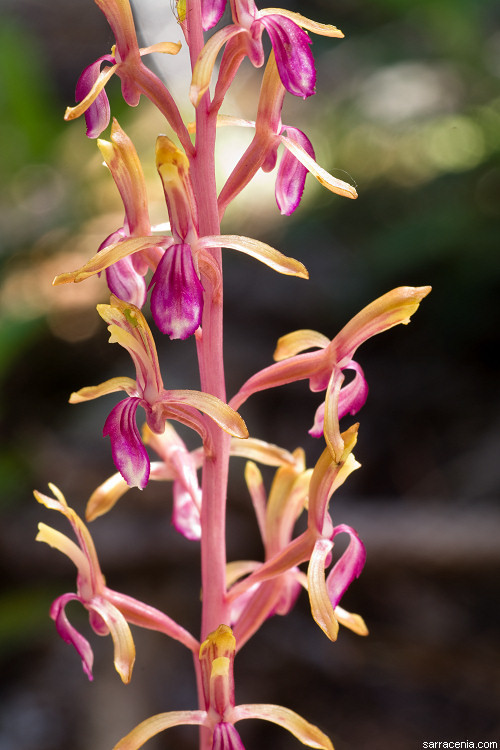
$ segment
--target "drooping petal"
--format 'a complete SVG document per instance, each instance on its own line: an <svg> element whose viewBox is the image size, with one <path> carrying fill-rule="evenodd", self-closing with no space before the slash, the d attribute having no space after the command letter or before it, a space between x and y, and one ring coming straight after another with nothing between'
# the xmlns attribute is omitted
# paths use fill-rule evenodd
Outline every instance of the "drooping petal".
<svg viewBox="0 0 500 750"><path fill-rule="evenodd" d="M97 613L104 622L112 638L114 646L114 665L123 682L126 684L130 682L133 667L135 659L135 648L130 629L124 617L117 608L103 597L102 596L93 598L91 605L92 610Z"/></svg>
<svg viewBox="0 0 500 750"><path fill-rule="evenodd" d="M354 578L358 578L362 571L366 558L366 552L363 544L354 530L346 525L342 524L335 527L333 532L332 539L337 535L341 533L347 533L350 537L349 545L329 574L326 580L326 586L330 601L333 607L337 606L346 590L352 582Z"/></svg>
<svg viewBox="0 0 500 750"><path fill-rule="evenodd" d="M202 247L209 248L223 247L237 250L258 259L269 267L283 274L296 276L302 278L309 278L307 270L301 262L287 256L263 242L247 237L235 235L217 235L213 236L205 236L198 241L198 245Z"/></svg>
<svg viewBox="0 0 500 750"><path fill-rule="evenodd" d="M97 92L94 99L85 111L85 117L87 128L86 135L90 138L97 138L108 125L110 118L110 110L109 101L104 89L105 84L114 71L110 72L110 67L106 68L101 76L101 63L108 62L114 65L115 59L111 55L107 55L100 58L84 69L77 82L75 94L75 100L79 102L83 101L92 91L95 85Z"/></svg>
<svg viewBox="0 0 500 750"><path fill-rule="evenodd" d="M138 725L128 734L116 744L113 750L136 750L141 747L150 739L157 734L165 730L174 726L185 725L202 725L206 723L207 716L205 711L194 711L176 711L158 714L149 718Z"/></svg>
<svg viewBox="0 0 500 750"><path fill-rule="evenodd" d="M308 581L308 590L312 615L315 621L331 641L335 641L337 638L339 626L334 614L333 607L329 598L325 580L325 567L333 546L332 542L327 539L320 538L316 542L310 560L307 573Z"/></svg>
<svg viewBox="0 0 500 750"><path fill-rule="evenodd" d="M301 145L286 136L282 135L280 140L285 146L306 168L324 187L335 193L352 199L357 198L357 193L354 187L348 183L334 177L319 165Z"/></svg>
<svg viewBox="0 0 500 750"><path fill-rule="evenodd" d="M142 489L146 486L149 478L150 466L149 456L142 442L136 422L136 411L141 402L141 398L131 397L119 402L112 410L106 420L102 435L110 437L114 463L124 478L130 486L136 486Z"/></svg>
<svg viewBox="0 0 500 750"><path fill-rule="evenodd" d="M87 126L87 135L95 139L108 126L110 114L108 98L104 90L106 84L118 68L117 63L100 71L100 65L102 60L114 61L114 59L106 56L84 70L77 85L77 98L84 95L77 105L66 109L64 119L70 121L77 118L85 113Z"/></svg>
<svg viewBox="0 0 500 750"><path fill-rule="evenodd" d="M78 595L72 593L68 593L57 598L53 603L50 610L50 616L54 621L58 632L62 639L67 643L73 645L82 660L82 666L89 679L93 679L92 671L93 659L93 652L89 643L68 621L65 611L65 607L68 602L72 600L82 601Z"/></svg>
<svg viewBox="0 0 500 750"><path fill-rule="evenodd" d="M367 636L369 632L365 622L361 616L357 614L348 612L338 605L334 609L335 616L339 623L346 627L357 634L363 636Z"/></svg>
<svg viewBox="0 0 500 750"><path fill-rule="evenodd" d="M315 90L316 74L313 56L310 50L311 41L308 35L293 20L281 15L265 15L259 19L265 27L270 37L281 81L289 93L305 98L313 94Z"/></svg>
<svg viewBox="0 0 500 750"><path fill-rule="evenodd" d="M281 160L276 179L275 195L278 207L283 215L291 215L299 205L304 190L305 182L308 171L306 167L286 148ZM285 131L290 139L300 144L305 151L314 159L315 155L312 144L304 133L296 128L286 127Z"/></svg>
<svg viewBox="0 0 500 750"><path fill-rule="evenodd" d="M287 730L305 745L320 750L333 750L333 745L327 736L317 727L308 722L302 717L291 710L281 706L269 704L243 704L236 707L233 713L235 723L240 720L253 718L268 721L276 724Z"/></svg>
<svg viewBox="0 0 500 750"><path fill-rule="evenodd" d="M297 465L297 460L296 456L285 449L273 444L254 438L249 438L243 441L236 439L231 439L230 450L230 455L246 458L268 466L279 466L288 464Z"/></svg>
<svg viewBox="0 0 500 750"><path fill-rule="evenodd" d="M85 515L87 521L92 521L108 512L116 503L128 490L129 486L119 472L110 477L93 492L87 503Z"/></svg>
<svg viewBox="0 0 500 750"><path fill-rule="evenodd" d="M203 288L195 269L190 244L175 244L166 251L153 276L151 282L153 289L151 296L151 309L154 320L160 330L172 339L186 339L196 331L200 324L203 308Z"/></svg>
<svg viewBox="0 0 500 750"><path fill-rule="evenodd" d="M202 22L203 30L206 31L210 29L218 23L224 12L226 5L226 0L202 0Z"/></svg>

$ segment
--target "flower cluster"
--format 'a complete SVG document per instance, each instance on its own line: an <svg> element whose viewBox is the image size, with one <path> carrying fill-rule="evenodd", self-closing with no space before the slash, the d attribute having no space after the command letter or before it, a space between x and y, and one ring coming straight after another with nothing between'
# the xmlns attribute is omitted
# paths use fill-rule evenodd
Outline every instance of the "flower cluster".
<svg viewBox="0 0 500 750"><path fill-rule="evenodd" d="M201 547L202 616L200 640L166 614L106 585L88 527L52 484L53 498L36 492L37 501L68 519L77 541L41 523L37 539L68 555L77 568L76 593L63 594L54 601L50 613L62 638L76 648L86 673L91 679L93 656L89 641L70 624L64 608L75 599L88 610L91 629L98 635L112 635L115 667L124 682L130 681L135 653L130 625L160 631L185 646L194 656L199 698L198 709L161 713L142 722L117 744L115 750L135 750L160 731L183 724L199 726L201 750L245 750L235 724L246 718L259 718L281 725L308 747L333 750L331 742L321 731L287 708L265 704L236 705L233 672L234 657L270 616L287 614L305 589L314 620L330 640L336 640L340 624L363 636L368 632L363 618L341 607L342 596L364 567L365 548L355 529L332 518L329 501L359 464L354 457L358 423L341 430L340 423L347 414L356 414L367 400L368 388L362 368L354 358L359 346L372 336L409 321L430 287L399 287L371 302L332 338L306 328L280 338L272 364L251 376L230 400L226 395L223 350L223 299L222 248L228 248L253 257L279 273L308 279L305 265L261 241L220 231L226 209L260 170L276 171L275 194L279 212L290 216L300 204L308 172L330 191L348 198L358 197L353 186L335 178L317 163L313 146L306 133L281 121L286 94L307 98L315 92L316 72L309 32L335 38L344 36L335 26L314 22L297 13L277 8L260 9L250 0L176 0L175 12L191 57L190 99L197 112L195 122L185 123L170 91L142 60L149 53L177 54L181 43L166 42L140 49L129 0L95 0L109 23L115 39L113 49L83 70L76 87L76 106L67 109L66 120L85 115L88 134L96 143L123 202L124 218L80 268L57 275L53 284L77 283L104 271L111 296L108 304L98 304L97 311L107 325L111 343L118 343L130 354L136 377L118 376L70 394L72 404L119 392L126 394L111 410L103 426L117 471L93 492L86 507L87 522L108 513L131 487L145 488L150 480L172 483L172 524L177 531ZM313 417L310 434L326 441L324 449L314 466L308 469L303 449L291 451L250 435L238 410L257 392L307 379L312 392L326 392ZM170 135L159 134L155 143L156 167L165 197L165 223L151 226L144 170L133 142L112 116L105 88L114 74L120 78L123 98L132 107L146 96L165 118ZM225 539L229 460L238 457L246 459L245 477L263 547L263 559L227 561ZM200 389L167 389L148 317L147 298L155 328L172 339L191 339L197 347ZM255 67L264 69L254 122L219 111L245 57ZM224 184L218 187L215 178L215 144L228 126L252 128L255 134ZM190 450L171 422L178 422L198 434L200 445ZM258 464L276 468L268 493ZM231 21L205 39L204 32L218 25L228 9ZM348 536L347 548L338 556L334 544L339 534ZM264 31L272 44L266 61ZM138 425L139 406L145 415L145 424ZM100 137L111 121L109 140ZM298 519L303 515L302 532L296 533Z"/></svg>

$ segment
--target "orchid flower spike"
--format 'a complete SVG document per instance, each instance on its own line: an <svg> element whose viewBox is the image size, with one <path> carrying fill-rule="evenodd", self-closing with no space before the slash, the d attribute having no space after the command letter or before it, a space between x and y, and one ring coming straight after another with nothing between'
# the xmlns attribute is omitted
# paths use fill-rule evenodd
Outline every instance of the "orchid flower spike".
<svg viewBox="0 0 500 750"><path fill-rule="evenodd" d="M148 425L152 431L159 434L163 433L166 418L176 419L197 431L206 442L209 450L209 429L202 414L207 415L224 430L239 438L249 437L246 427L240 416L216 397L209 394L190 390L164 390L155 344L149 327L141 311L136 307L111 296L110 305L97 305L98 312L107 323L110 334L110 343L118 343L129 351L136 368L136 380L126 377L115 377L97 386L83 388L70 396L70 403L78 403L119 391L126 391L127 397L113 408L105 422L103 434L110 436L113 458L116 466L128 484L143 489L149 480L150 461L136 424L136 412L140 405L145 410Z"/></svg>
<svg viewBox="0 0 500 750"><path fill-rule="evenodd" d="M399 324L407 324L423 298L432 290L430 286L418 287L399 287L372 302L361 311L330 341L326 336L312 330L299 330L282 337L278 342L274 357L277 362L252 376L229 403L237 409L253 394L259 391L309 378L311 392L326 391L325 401L317 410L315 423L310 433L316 436L323 433L333 459L338 463L344 451L344 444L340 435L339 420L348 413L355 414L366 401L368 389L361 367L352 359L360 344L373 336ZM343 387L345 369L352 369L355 373L355 378ZM312 352L305 351L312 348L317 348Z"/></svg>
<svg viewBox="0 0 500 750"><path fill-rule="evenodd" d="M230 628L223 624L207 636L200 648L199 659L205 710L175 711L156 715L142 722L117 744L113 750L137 750L158 733L174 726L185 725L199 725L209 732L209 746L214 750L245 750L240 736L234 724L244 719L260 719L272 722L286 729L305 745L320 750L333 750L332 744L326 735L293 711L280 706L268 704L249 704L235 705L233 666L236 649L236 640Z"/></svg>
<svg viewBox="0 0 500 750"><path fill-rule="evenodd" d="M50 615L55 622L59 635L68 643L74 646L82 661L83 670L92 681L93 652L89 643L68 621L65 611L67 603L74 600L78 601L89 611L89 621L92 628L98 635L111 635L114 645L114 665L123 682L128 683L131 677L135 656L135 649L130 629L125 618L119 610L110 600L100 568L94 544L86 526L76 513L68 505L63 495L57 487L49 485L54 497L49 497L39 492L34 492L36 499L48 508L62 513L70 522L77 540L78 544L62 533L40 522L37 541L42 541L59 550L73 561L77 568L77 593L67 593L57 598L51 606Z"/></svg>
<svg viewBox="0 0 500 750"><path fill-rule="evenodd" d="M193 105L197 106L202 96L208 88L217 56L222 47L232 40L237 38L232 44L232 56L237 54L233 46L237 45L240 52L239 57L247 56L255 67L261 67L264 62L264 53L262 41L262 34L265 28L269 36L276 59L280 77L285 88L292 94L305 98L315 93L316 71L312 54L310 50L311 40L306 32L310 31L324 36L342 38L342 32L334 26L317 23L297 13L277 8L258 10L253 0L231 0L231 10L234 23L215 33L207 42L201 52L194 68L190 95Z"/></svg>
<svg viewBox="0 0 500 750"><path fill-rule="evenodd" d="M84 114L87 126L87 137L97 138L109 124L110 116L109 101L104 89L110 78L116 73L121 79L123 99L131 106L137 106L143 89L137 85L137 72L144 68L140 56L154 52L177 54L181 47L180 43L159 43L146 48L139 49L132 13L129 0L94 0L104 14L114 34L116 42L110 54L100 57L83 71L77 83L75 97L78 104L73 107L68 107L65 114L65 120L72 120ZM104 62L109 64L101 71L101 67Z"/></svg>

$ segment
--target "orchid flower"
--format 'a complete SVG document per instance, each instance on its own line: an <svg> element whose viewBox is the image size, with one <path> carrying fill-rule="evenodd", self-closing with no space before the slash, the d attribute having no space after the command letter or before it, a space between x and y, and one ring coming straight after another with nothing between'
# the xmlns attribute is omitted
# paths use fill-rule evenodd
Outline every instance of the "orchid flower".
<svg viewBox="0 0 500 750"><path fill-rule="evenodd" d="M162 460L150 462L150 481L173 481L173 507L172 522L175 528L188 539L199 540L201 535L201 492L196 471L202 466L205 453L203 446L190 452L172 425L167 420L163 434L153 433L146 422L143 427L142 432L143 443L154 450ZM230 455L248 458L270 466L289 466L297 464L295 457L284 448L253 438L241 439L231 437L230 448ZM93 492L86 506L86 520L91 521L107 513L130 488L122 475L118 472L110 477Z"/></svg>
<svg viewBox="0 0 500 750"><path fill-rule="evenodd" d="M58 488L50 484L54 499L36 491L35 498L48 508L62 513L71 524L78 544L60 532L42 523L38 525L39 531L36 539L46 543L67 555L77 567L77 593L68 593L56 598L51 607L50 614L61 637L75 648L81 659L84 671L92 681L93 653L90 644L68 621L65 611L67 602L77 600L89 611L89 621L92 628L98 635L111 635L114 645L114 665L124 683L130 682L135 656L135 648L128 623L160 632L178 641L195 653L199 647L199 643L190 633L164 613L127 595L115 591L106 586L99 564L92 538L86 526L74 510L69 507L63 495Z"/></svg>
<svg viewBox="0 0 500 750"><path fill-rule="evenodd" d="M135 260L129 261L130 256L140 253L140 259L137 263L140 272L145 271L144 263L156 266L150 285L153 289L151 295L151 309L155 322L161 331L171 337L184 339L192 335L200 326L204 300L203 278L208 278L216 290L221 284L220 273L207 250L222 247L231 248L252 256L280 273L308 279L308 274L303 264L264 243L250 238L232 235L210 235L199 237L197 209L189 172L189 162L184 152L165 136L158 136L156 148L157 168L162 182L170 220L171 236L136 236L107 238L110 242L83 266L75 271L58 275L54 280L55 285L81 281L90 276L126 261L136 267ZM112 162L116 149L111 152L110 146L101 146L113 165L122 188L127 211L137 210L137 206L127 187L129 175L138 166L129 152L128 157L133 162L130 172L123 167L122 161ZM149 231L142 214L143 230ZM127 283L121 286L127 291ZM112 276L115 281L119 272Z"/></svg>
<svg viewBox="0 0 500 750"><path fill-rule="evenodd" d="M278 555L290 544L295 523L306 506L307 496L311 472L305 469L305 457L303 450L299 449L293 453L295 463L282 466L276 472L267 501L261 472L252 460L246 464L245 477L254 507L265 551L265 560L269 560ZM293 606L299 593L303 575L297 566L292 566L280 575L261 583L256 584L231 602L231 621L237 640L239 649L259 629L265 619L275 614L286 615ZM261 564L255 561L236 561L228 564L226 574L229 591L234 583L240 578L258 569Z"/></svg>
<svg viewBox="0 0 500 750"><path fill-rule="evenodd" d="M233 673L236 648L236 640L230 628L226 625L221 625L211 633L201 645L199 653L199 661L205 710L175 711L158 714L141 723L115 745L114 750L136 750L157 734L173 726L192 725L203 727L210 735L209 746L214 750L244 750L244 746L237 730L234 725L243 719L260 719L274 723L286 729L305 745L320 750L333 750L332 744L327 736L316 727L294 712L284 707L270 704L247 704L235 705L234 677Z"/></svg>
<svg viewBox="0 0 500 750"><path fill-rule="evenodd" d="M152 233L147 205L147 196L145 179L137 153L132 143L114 118L112 126L110 142L98 138L97 144L119 191L125 210L125 219L123 227L115 231L100 245L99 252L110 246L126 242L131 238L144 238L144 248L133 255L124 257L107 267L106 273L109 290L118 297L139 307L143 307L146 297L146 286L144 277L149 267L156 268L165 251L165 246L170 238L148 238Z"/></svg>
<svg viewBox="0 0 500 750"><path fill-rule="evenodd" d="M167 418L176 419L193 428L210 444L209 431L206 423L200 412L207 415L224 430L237 437L244 438L248 436L244 422L238 414L217 398L209 394L190 390L164 390L155 344L148 325L141 311L134 306L111 296L110 305L97 305L98 312L109 325L110 343L118 343L129 351L136 368L136 380L126 377L115 377L97 386L83 388L70 396L70 403L77 403L119 391L126 391L127 397L113 408L105 422L103 434L110 436L113 458L116 466L129 485L144 488L148 482L150 470L150 460L142 441L136 423L136 413L139 406L144 408L148 424L152 431L161 434Z"/></svg>
<svg viewBox="0 0 500 750"><path fill-rule="evenodd" d="M230 58L239 58L237 65L230 64L231 72L230 76L234 76L237 66L243 57L248 56L254 67L261 67L264 62L264 53L262 41L262 34L265 28L269 36L276 59L280 78L286 90L295 95L305 98L315 93L316 71L312 54L310 50L311 40L306 32L310 31L324 36L342 38L344 34L334 26L317 23L297 13L277 8L258 10L253 0L231 0L233 23L217 32L208 40L201 52L194 68L190 96L193 105L197 106L203 95L208 88L217 55L224 45L230 43ZM221 76L228 76L222 64Z"/></svg>
<svg viewBox="0 0 500 750"><path fill-rule="evenodd" d="M55 622L59 634L66 642L74 646L82 661L83 670L92 681L93 653L90 644L68 621L65 611L67 603L74 600L78 601L89 611L89 621L92 628L98 635L111 634L114 645L114 665L123 682L128 683L131 677L135 656L135 648L129 627L123 615L109 599L92 539L85 525L74 511L68 506L62 493L53 484L49 486L55 497L51 498L37 491L33 492L37 500L48 508L60 512L69 520L78 541L78 545L64 534L40 522L37 541L42 541L64 553L73 561L78 570L77 583L77 593L67 593L57 598L51 606L50 615Z"/></svg>
<svg viewBox="0 0 500 750"><path fill-rule="evenodd" d="M97 138L109 124L110 116L109 102L104 89L110 78L116 73L121 79L123 99L131 106L137 106L142 93L148 93L148 86L138 84L139 72L143 73L141 78L151 79L153 74L141 62L141 55L157 52L176 55L181 47L180 43L159 43L146 48L139 49L132 13L129 0L94 0L105 15L114 33L116 42L110 53L99 58L82 72L76 87L76 106L66 108L65 120L72 120L85 113L87 128L87 137ZM177 124L177 113L172 108L170 119ZM102 70L102 63L110 63Z"/></svg>
<svg viewBox="0 0 500 750"><path fill-rule="evenodd" d="M418 287L399 287L375 300L358 313L331 341L325 336L315 331L299 330L282 337L278 342L274 355L276 362L250 378L229 403L237 409L253 394L259 391L308 378L312 392L327 390L324 403L317 412L312 434L317 436L322 431L333 458L338 462L344 451L344 445L341 439L338 424L340 418L348 413L354 414L361 408L367 397L368 389L361 368L353 359L358 346L371 337L398 324L407 324L423 298L430 292L430 286ZM354 369L355 377L351 383L343 387L345 369ZM312 348L318 348L313 352L305 352Z"/></svg>
<svg viewBox="0 0 500 750"><path fill-rule="evenodd" d="M291 215L298 206L303 193L306 176L309 172L324 186L334 193L350 198L357 198L356 190L349 184L334 177L316 163L314 149L308 137L299 129L282 124L281 115L285 93L285 88L279 76L274 55L271 51L262 82L256 122L228 116L218 116L218 126L231 125L255 128L255 136L229 177L219 196L219 213L223 214L226 207L251 180L260 167L265 172L271 172L276 164L279 146L284 145L284 151L277 174L275 194L277 205L283 215Z"/></svg>
<svg viewBox="0 0 500 750"><path fill-rule="evenodd" d="M357 432L356 426L338 437L347 444L339 462L334 462L327 448L313 470L305 470L302 450L296 452L297 465L278 468L267 502L262 478L255 464L247 464L246 477L265 548L265 562L243 561L227 564L228 597L231 602L232 619L239 648L257 630L265 619L274 614L286 614L293 606L301 585L308 590L311 608L314 619L331 640L336 640L339 622L361 636L368 633L365 623L359 615L348 612L338 604L353 579L359 575L364 564L365 554L363 545L352 528L343 524L334 527L328 512L328 503L333 492L340 487L351 472L359 467L352 454ZM345 532L351 536L350 545L333 567L326 579L324 570L331 558L334 536ZM292 539L294 525L305 506L308 506L308 529L295 539ZM301 562L309 562L307 576L297 567ZM237 583L242 576L249 576L244 581Z"/></svg>

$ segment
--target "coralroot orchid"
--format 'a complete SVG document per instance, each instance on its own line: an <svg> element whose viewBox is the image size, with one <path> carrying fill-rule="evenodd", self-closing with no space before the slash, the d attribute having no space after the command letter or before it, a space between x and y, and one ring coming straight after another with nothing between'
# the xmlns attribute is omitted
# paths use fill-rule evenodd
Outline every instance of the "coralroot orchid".
<svg viewBox="0 0 500 750"><path fill-rule="evenodd" d="M200 750L245 750L236 724L244 719L260 718L286 728L304 745L321 750L334 750L328 736L293 711L274 704L236 704L233 670L235 655L272 615L287 616L305 588L314 620L332 642L337 639L340 624L363 636L369 632L363 619L340 606L345 592L363 570L366 552L358 533L329 511L332 496L359 465L353 455L359 424L340 430L340 420L359 411L369 394L364 372L354 357L362 342L398 324L407 324L431 287L398 287L370 303L332 338L306 328L279 338L274 363L250 376L231 399L227 398L223 349L223 298L222 247L252 256L280 274L309 278L304 265L260 240L220 231L226 209L260 170L271 173L280 159L274 188L280 214L291 215L300 204L308 171L333 194L356 199L355 187L336 178L317 164L314 149L306 133L281 121L286 94L307 98L315 92L316 72L309 32L329 37L344 36L334 25L314 22L295 12L277 8L260 9L250 0L176 0L173 10L189 52L192 102L196 110L196 122L186 123L169 89L142 61L149 52L178 53L181 43L158 43L140 50L129 0L96 0L116 39L112 51L85 68L77 84L77 106L67 109L66 120L85 114L89 138L99 137L112 119L105 86L114 73L121 79L124 102L135 107L144 95L163 116L168 134L156 135L156 169L164 192L166 219L159 227L151 227L145 173L133 142L113 117L109 139L98 138L97 145L122 200L125 220L94 248L94 255L75 270L58 274L53 284L77 283L105 271L111 298L96 307L110 334L109 340L129 351L136 377L118 376L70 394L71 404L118 392L126 396L112 407L103 427L117 472L97 487L87 503L86 518L89 522L111 511L131 487L145 488L150 480L168 483L173 528L193 543L200 543L202 602L199 640L165 613L106 586L88 528L52 484L53 498L35 492L40 503L66 516L78 542L41 523L38 538L67 555L77 567L77 590L58 597L49 611L61 636L76 648L91 679L93 655L88 641L68 622L64 607L75 599L88 610L91 627L97 634L113 636L115 666L124 682L130 681L135 654L130 625L160 632L184 645L193 655L198 689L198 708L161 713L143 721L118 742L114 750L135 750L160 732L177 725L199 726ZM326 393L312 420L311 435L326 441L315 466L308 468L304 449L289 450L250 435L238 409L257 392L306 379L312 391ZM237 457L247 459L245 477L262 543L262 560L228 560L226 550L229 462ZM161 334L196 346L200 389L166 389L148 313ZM257 68L264 67L255 121L219 111L245 57ZM215 142L224 142L225 126L248 127L256 132L223 186L216 185ZM276 467L269 493L258 464ZM172 420L194 431L194 446L173 428ZM204 32L220 23L227 4L232 20L205 39ZM339 555L335 545L340 535L348 536L348 546ZM167 3L154 9L159 21L170 11ZM223 51L213 90L209 91L218 55ZM262 38L265 30L272 44L267 60ZM142 429L136 424L139 406L146 414ZM241 298L242 319L251 300Z"/></svg>

